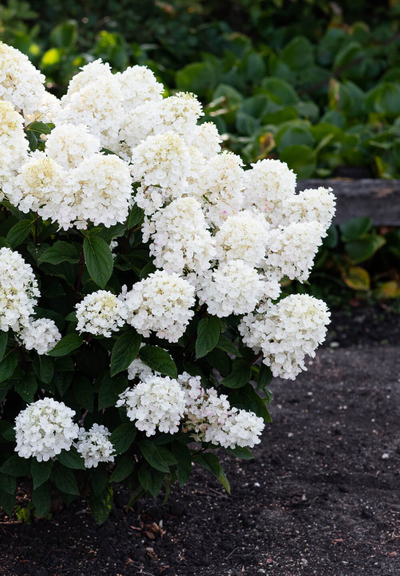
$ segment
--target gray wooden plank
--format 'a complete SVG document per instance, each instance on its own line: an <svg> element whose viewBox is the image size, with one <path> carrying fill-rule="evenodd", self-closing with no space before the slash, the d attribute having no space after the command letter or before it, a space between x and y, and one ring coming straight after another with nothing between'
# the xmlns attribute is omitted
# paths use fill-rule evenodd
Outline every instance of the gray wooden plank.
<svg viewBox="0 0 400 576"><path fill-rule="evenodd" d="M320 186L331 187L337 198L337 210L334 222L340 223L356 216L366 216L372 218L374 225L396 226L400 226L400 180L358 179L360 180L342 179L316 179L302 180L298 181L297 191L301 191L308 188L316 188Z"/></svg>

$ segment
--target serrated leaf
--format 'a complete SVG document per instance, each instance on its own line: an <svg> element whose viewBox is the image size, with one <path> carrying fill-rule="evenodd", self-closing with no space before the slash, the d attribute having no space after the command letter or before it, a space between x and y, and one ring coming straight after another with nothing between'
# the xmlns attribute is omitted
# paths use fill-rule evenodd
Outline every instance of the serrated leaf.
<svg viewBox="0 0 400 576"><path fill-rule="evenodd" d="M236 446L235 448L228 448L227 450L238 458L246 460L249 460L254 459L254 455L252 453L248 448Z"/></svg>
<svg viewBox="0 0 400 576"><path fill-rule="evenodd" d="M53 377L54 373L54 362L52 359L45 355L42 356L36 355L33 361L33 369L38 379L42 381L43 383L48 384L50 383Z"/></svg>
<svg viewBox="0 0 400 576"><path fill-rule="evenodd" d="M7 240L11 247L14 249L22 243L30 233L33 224L32 220L21 220L12 227L7 234Z"/></svg>
<svg viewBox="0 0 400 576"><path fill-rule="evenodd" d="M102 288L104 288L111 276L113 268L113 257L109 245L101 238L95 235L86 237L83 244L85 261L90 277Z"/></svg>
<svg viewBox="0 0 400 576"><path fill-rule="evenodd" d="M127 228L130 229L137 226L139 224L143 221L144 217L144 211L140 207L135 204L132 208L129 214L127 222Z"/></svg>
<svg viewBox="0 0 400 576"><path fill-rule="evenodd" d="M68 334L59 341L53 349L48 352L48 355L52 357L59 357L64 356L72 352L78 348L82 345L83 341L82 337L76 334Z"/></svg>
<svg viewBox="0 0 400 576"><path fill-rule="evenodd" d="M17 477L29 475L31 465L29 460L24 458L19 457L18 455L14 454L6 460L3 464L0 469L0 473L2 473Z"/></svg>
<svg viewBox="0 0 400 576"><path fill-rule="evenodd" d="M14 384L14 388L16 392L20 395L22 399L28 403L33 402L35 393L37 389L37 382L35 376L33 372L27 372L23 378L23 379L19 380Z"/></svg>
<svg viewBox="0 0 400 576"><path fill-rule="evenodd" d="M71 447L70 451L63 450L57 456L57 460L64 466L68 468L81 470L85 470L85 464L83 459L81 455L77 451L75 447Z"/></svg>
<svg viewBox="0 0 400 576"><path fill-rule="evenodd" d="M18 363L17 357L15 353L11 352L12 353L7 354L0 363L0 383L11 378Z"/></svg>
<svg viewBox="0 0 400 576"><path fill-rule="evenodd" d="M71 495L76 496L80 494L74 473L69 469L57 462L55 462L51 474L51 480L54 485L63 493Z"/></svg>
<svg viewBox="0 0 400 576"><path fill-rule="evenodd" d="M228 338L221 334L218 341L217 348L233 355L239 358L242 356L237 348L232 341Z"/></svg>
<svg viewBox="0 0 400 576"><path fill-rule="evenodd" d="M119 426L113 431L111 435L110 440L114 446L116 453L120 454L127 451L136 437L137 430L134 424L130 422L131 423L124 423Z"/></svg>
<svg viewBox="0 0 400 576"><path fill-rule="evenodd" d="M134 459L131 455L125 454L117 461L117 465L110 478L110 482L114 482L118 483L124 480L129 476L130 476L134 469L135 465Z"/></svg>
<svg viewBox="0 0 400 576"><path fill-rule="evenodd" d="M196 344L195 347L196 355L198 359L203 357L213 350L217 345L220 337L221 327L220 320L211 316L210 317L202 318L198 324Z"/></svg>
<svg viewBox="0 0 400 576"><path fill-rule="evenodd" d="M150 465L157 470L165 473L169 473L169 466L163 457L160 451L160 447L158 447L149 440L143 440L139 442L139 446L143 456Z"/></svg>
<svg viewBox="0 0 400 576"><path fill-rule="evenodd" d="M52 471L53 465L53 460L49 460L45 462L39 462L35 459L33 459L31 465L31 474L32 476L34 489L38 488L47 481L50 477Z"/></svg>
<svg viewBox="0 0 400 576"><path fill-rule="evenodd" d="M39 257L39 263L47 263L55 265L61 264L63 262L68 262L74 264L78 263L80 258L78 253L75 247L71 243L63 241L57 241L47 250Z"/></svg>
<svg viewBox="0 0 400 576"><path fill-rule="evenodd" d="M118 376L112 378L108 373L102 379L99 391L98 402L98 409L101 410L115 405L118 399L119 394L121 394L128 386L128 382L126 377L122 374L116 375Z"/></svg>
<svg viewBox="0 0 400 576"><path fill-rule="evenodd" d="M51 490L49 482L45 482L37 488L33 490L32 495L32 500L35 507L35 511L37 516L41 517L45 517L50 511L51 507Z"/></svg>
<svg viewBox="0 0 400 576"><path fill-rule="evenodd" d="M111 361L110 372L112 377L124 370L126 370L136 357L139 351L142 339L141 335L137 334L135 330L131 329L125 332L119 337L114 345L111 356Z"/></svg>
<svg viewBox="0 0 400 576"><path fill-rule="evenodd" d="M173 378L177 378L178 371L175 363L167 351L159 347L145 345L139 352L139 358L154 371Z"/></svg>
<svg viewBox="0 0 400 576"><path fill-rule="evenodd" d="M249 381L251 377L251 368L245 360L239 359L233 362L232 369L231 373L227 377L222 380L222 385L228 388L240 388L246 385Z"/></svg>

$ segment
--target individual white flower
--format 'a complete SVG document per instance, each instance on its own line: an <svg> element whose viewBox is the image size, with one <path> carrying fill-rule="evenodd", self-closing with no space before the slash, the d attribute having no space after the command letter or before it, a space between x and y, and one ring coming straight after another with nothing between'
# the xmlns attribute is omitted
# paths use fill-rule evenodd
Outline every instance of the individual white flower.
<svg viewBox="0 0 400 576"><path fill-rule="evenodd" d="M150 215L171 201L189 192L189 182L198 177L198 167L194 162L189 148L180 136L171 132L160 135L150 136L137 147L132 149L132 158L131 171L134 181L143 184L137 191L135 198L136 203L144 210L146 215Z"/></svg>
<svg viewBox="0 0 400 576"><path fill-rule="evenodd" d="M274 229L269 232L268 246L267 250L268 254L265 263L266 270L271 269L281 277L286 276L292 280L296 279L302 282L308 279L317 250L322 243L322 237L324 233L323 227L317 222L309 222L307 223L291 224L285 228L280 228Z"/></svg>
<svg viewBox="0 0 400 576"><path fill-rule="evenodd" d="M278 160L268 159L264 159L252 165L251 169L246 171L243 179L244 189L244 208L253 209L264 214L268 220L270 213L274 211L276 205L289 199L294 195L296 183L296 176L294 172L288 168L287 164Z"/></svg>
<svg viewBox="0 0 400 576"><path fill-rule="evenodd" d="M155 213L151 220L146 219L142 228L143 239L145 243L151 238L150 253L154 258L155 267L162 268L168 272L182 273L186 269L200 274L210 267L210 262L216 254L213 244L213 239L207 228L205 219L199 203L195 198L185 197L174 200L165 208Z"/></svg>
<svg viewBox="0 0 400 576"><path fill-rule="evenodd" d="M29 322L20 333L19 336L24 346L28 351L33 349L37 351L39 355L46 355L57 343L61 338L61 334L53 320L44 318L40 318Z"/></svg>
<svg viewBox="0 0 400 576"><path fill-rule="evenodd" d="M132 185L129 168L126 162L114 155L95 154L81 162L79 166L70 173L70 179L74 203L75 218L80 222L92 221L95 225L104 224L107 228L119 222L123 223L127 218L133 201L132 192Z"/></svg>
<svg viewBox="0 0 400 576"><path fill-rule="evenodd" d="M119 145L119 131L124 115L124 110L122 104L122 98L118 81L112 74L110 76L106 75L101 76L96 80L84 85L79 91L73 92L68 102L61 110L55 119L55 125L64 124L87 125L91 133L99 139L102 147L112 150Z"/></svg>
<svg viewBox="0 0 400 576"><path fill-rule="evenodd" d="M40 151L36 151L30 155L27 161L21 167L17 176L12 184L6 186L5 190L10 201L13 205L18 207L21 211L27 213L30 211L38 212L44 219L50 218L56 221L58 211L64 200L67 189L66 185L68 178L65 170L56 162Z"/></svg>
<svg viewBox="0 0 400 576"><path fill-rule="evenodd" d="M266 247L268 238L267 232L268 227L262 215L256 215L248 211L243 211L234 216L230 216L224 221L215 237L217 256L220 262L240 259L245 261L247 265L257 267L261 262L265 256Z"/></svg>
<svg viewBox="0 0 400 576"><path fill-rule="evenodd" d="M111 337L112 332L118 331L124 325L126 313L122 302L113 294L105 290L99 290L88 295L79 303L76 306L76 314L78 322L77 327L78 332L88 332L95 335L102 335L107 338Z"/></svg>
<svg viewBox="0 0 400 576"><path fill-rule="evenodd" d="M47 138L46 145L46 155L54 160L66 170L77 167L85 159L100 151L100 143L99 139L89 133L86 125L63 124L55 127Z"/></svg>
<svg viewBox="0 0 400 576"><path fill-rule="evenodd" d="M160 432L175 434L179 430L179 426L185 410L185 393L182 387L177 380L167 377L153 376L136 385L134 388L129 388L119 395L119 399L116 405L118 407L126 407L127 411L127 415L130 420L135 422L136 427L141 431L145 431L147 436L155 435L157 427Z"/></svg>
<svg viewBox="0 0 400 576"><path fill-rule="evenodd" d="M274 376L279 376L286 379L294 379L302 370L306 370L305 361L306 355L315 356L315 349L324 341L330 318L330 314L325 303L311 296L302 294L289 296L281 300L276 304L270 303L263 307L261 313L255 313L245 316L239 325L239 331L242 336L244 344L257 352L261 351L263 355L263 362L270 367Z"/></svg>
<svg viewBox="0 0 400 576"><path fill-rule="evenodd" d="M222 263L218 268L198 279L197 295L201 304L207 304L208 312L212 315L223 317L233 314L238 315L250 312L255 308L259 301L265 293L265 287L261 277L256 270L247 264L242 260L232 260L226 263Z"/></svg>
<svg viewBox="0 0 400 576"><path fill-rule="evenodd" d="M240 157L227 150L222 153L212 157L205 165L199 179L196 183L197 188L197 192L202 198L207 220L218 228L227 217L237 213L241 210L243 202L243 178L244 172L242 168L243 163Z"/></svg>
<svg viewBox="0 0 400 576"><path fill-rule="evenodd" d="M217 391L213 388L204 389L201 385L201 377L192 377L186 373L181 374L177 379L185 389L186 399L185 420L184 427L196 441L207 442L227 448L234 448L235 446L252 447L260 442L260 436L265 426L264 421L254 413L238 409L231 406L226 395L218 395Z"/></svg>
<svg viewBox="0 0 400 576"><path fill-rule="evenodd" d="M104 62L100 59L90 62L82 67L80 72L73 76L69 83L67 93L62 99L63 104L68 103L71 99L72 95L77 93L84 88L93 82L97 82L102 78L112 78L113 76L109 63Z"/></svg>
<svg viewBox="0 0 400 576"><path fill-rule="evenodd" d="M123 126L121 130L120 136L129 146L134 147L143 141L149 136L154 136L171 132L175 133L185 138L194 132L198 118L203 114L201 104L193 94L185 93L179 93L175 95L158 101L147 102L135 108L125 117Z"/></svg>
<svg viewBox="0 0 400 576"><path fill-rule="evenodd" d="M21 255L17 252L5 247L0 249L0 331L7 331L11 328L18 333L23 327L28 325L30 316L33 315L34 307L37 303L37 299L40 295L38 288L38 284L31 266L25 262Z"/></svg>
<svg viewBox="0 0 400 576"><path fill-rule="evenodd" d="M162 94L164 91L164 86L156 80L154 73L150 69L145 66L136 66L128 67L123 73L117 72L115 75L119 82L121 91L122 101L125 111L129 112L133 109L141 105L150 102L162 100Z"/></svg>
<svg viewBox="0 0 400 576"><path fill-rule="evenodd" d="M124 295L124 301L127 311L127 322L133 326L139 333L147 337L154 331L159 338L165 338L170 342L177 342L184 333L188 324L194 313L191 309L195 303L194 294L194 288L184 279L175 274L169 274L164 271L156 271L143 280L133 285L132 289Z"/></svg>
<svg viewBox="0 0 400 576"><path fill-rule="evenodd" d="M111 434L105 426L94 423L88 432L84 428L80 428L78 438L75 444L78 453L80 453L84 459L86 468L96 468L99 463L103 463L114 462L115 456L115 449L109 438Z"/></svg>
<svg viewBox="0 0 400 576"><path fill-rule="evenodd" d="M25 54L12 47L0 42L0 98L10 102L18 109L27 114L32 113L36 108L37 104L42 98L45 92L44 84L45 78L33 65Z"/></svg>
<svg viewBox="0 0 400 576"><path fill-rule="evenodd" d="M273 220L278 224L286 226L293 223L308 223L316 221L320 224L325 232L322 236L326 236L326 231L331 224L335 212L336 200L330 188L320 187L316 189L307 189L290 198L281 204L272 215Z"/></svg>
<svg viewBox="0 0 400 576"><path fill-rule="evenodd" d="M143 362L140 358L136 358L129 366L127 370L128 370L128 380L134 380L135 378L139 378L139 380L146 380L151 377L160 373L155 372Z"/></svg>
<svg viewBox="0 0 400 576"><path fill-rule="evenodd" d="M215 124L212 122L206 122L198 126L196 125L190 133L186 135L187 141L192 145L198 148L202 154L207 160L215 156L220 152L222 139Z"/></svg>
<svg viewBox="0 0 400 576"><path fill-rule="evenodd" d="M16 418L14 429L16 433L16 446L15 450L21 458L26 458L35 457L39 462L47 461L57 455L63 450L70 450L74 439L78 436L79 426L73 422L75 411L66 406L63 402L59 402L51 398L44 398L28 405L25 409L20 412Z"/></svg>

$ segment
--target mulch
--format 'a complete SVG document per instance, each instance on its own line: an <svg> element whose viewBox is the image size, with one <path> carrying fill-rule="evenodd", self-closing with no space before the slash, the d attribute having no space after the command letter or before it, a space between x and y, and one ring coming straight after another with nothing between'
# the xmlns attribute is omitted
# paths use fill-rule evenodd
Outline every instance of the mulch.
<svg viewBox="0 0 400 576"><path fill-rule="evenodd" d="M142 500L131 510L124 509L128 495L118 489L110 518L99 527L87 515L84 502L78 502L54 515L51 520L37 520L30 524L0 524L0 574L6 576L28 575L45 576L143 575L148 576L251 576L266 574L273 576L388 576L400 574L400 318L381 308L354 311L352 318L346 313L336 313L327 344L295 382L275 380L272 385L275 397L270 409L274 422L266 427L262 444L254 449L255 460L245 461L223 455L222 460L231 485L231 496L204 470L196 469L186 488L174 487L166 505L161 499Z"/></svg>

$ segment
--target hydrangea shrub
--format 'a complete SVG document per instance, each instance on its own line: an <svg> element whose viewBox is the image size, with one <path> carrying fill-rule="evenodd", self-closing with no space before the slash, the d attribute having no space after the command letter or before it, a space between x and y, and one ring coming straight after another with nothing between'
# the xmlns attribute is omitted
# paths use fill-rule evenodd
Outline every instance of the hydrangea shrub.
<svg viewBox="0 0 400 576"><path fill-rule="evenodd" d="M39 517L50 513L52 496L59 492L66 503L83 495L96 521L104 521L111 507L114 483L124 482L132 491L132 502L146 493L156 496L164 484L186 484L194 463L208 469L229 490L229 484L214 449L221 447L241 458L252 458L250 449L260 442L265 423L270 421L267 405L272 396L269 386L274 375L293 380L324 339L330 315L324 302L304 294L287 296L281 291L285 278L307 281L315 255L333 217L336 202L330 190L320 188L295 194L296 175L278 160L267 159L245 168L239 156L221 149L222 139L213 124L201 122L202 106L194 95L180 93L163 98L164 89L149 69L136 65L117 75L101 60L87 64L70 82L67 93L60 101L44 89L44 78L22 53L0 43L0 460L0 506L12 513L19 478L31 479L33 505Z"/></svg>

